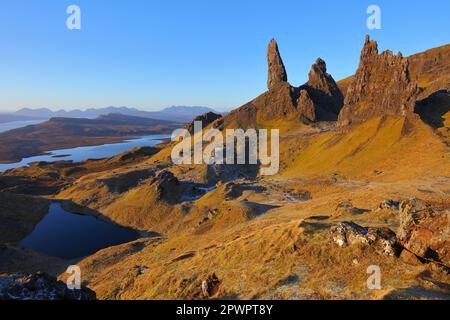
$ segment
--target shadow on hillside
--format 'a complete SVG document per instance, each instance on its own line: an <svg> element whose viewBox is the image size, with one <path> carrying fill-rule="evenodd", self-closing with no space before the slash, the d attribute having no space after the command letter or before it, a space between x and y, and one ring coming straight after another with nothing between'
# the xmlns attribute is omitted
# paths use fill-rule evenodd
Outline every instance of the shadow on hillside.
<svg viewBox="0 0 450 320"><path fill-rule="evenodd" d="M428 289L424 288L420 286L416 285L417 286L406 287L408 288L397 289L387 294L384 298L386 300L397 300L416 299L422 300L426 299L441 300L450 300L450 295L442 292Z"/></svg>
<svg viewBox="0 0 450 320"><path fill-rule="evenodd" d="M446 90L441 90L432 94L426 98L417 102L415 107L414 112L419 115L422 120L427 124L436 129L444 126L444 120L443 116L450 111L450 91Z"/></svg>

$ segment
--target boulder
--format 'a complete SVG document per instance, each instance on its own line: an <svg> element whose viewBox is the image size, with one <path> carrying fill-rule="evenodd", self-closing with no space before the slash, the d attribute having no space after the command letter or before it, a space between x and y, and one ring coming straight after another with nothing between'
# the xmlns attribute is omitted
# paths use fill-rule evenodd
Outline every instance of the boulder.
<svg viewBox="0 0 450 320"><path fill-rule="evenodd" d="M330 230L333 240L338 246L343 247L358 243L363 245L367 245L374 248L375 251L380 254L390 256L395 256L400 252L395 233L387 228L383 228L363 227L355 223L344 221L345 222L340 222L332 226Z"/></svg>
<svg viewBox="0 0 450 320"><path fill-rule="evenodd" d="M450 269L450 212L443 210L439 211L433 208L428 204L421 200L413 198L408 200L401 202L399 211L400 217L400 225L397 233L398 239L402 246L416 255L424 259L436 262Z"/></svg>

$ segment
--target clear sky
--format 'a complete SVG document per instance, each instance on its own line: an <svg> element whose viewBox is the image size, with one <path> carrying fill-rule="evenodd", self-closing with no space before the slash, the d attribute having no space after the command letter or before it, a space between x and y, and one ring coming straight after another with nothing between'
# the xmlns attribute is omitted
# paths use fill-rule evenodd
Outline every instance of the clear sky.
<svg viewBox="0 0 450 320"><path fill-rule="evenodd" d="M113 106L127 106L150 110L172 105L203 105L225 110L237 107L266 90L266 47L272 36L277 39L291 84L299 85L306 81L311 64L320 56L327 62L328 70L337 81L355 72L365 33L379 42L379 48L400 51L407 55L450 42L450 0L409 1L355 0L328 1L282 0L177 0L0 0L0 111L14 110L21 107L80 108ZM382 30L370 30L366 28L367 6L377 4L381 9ZM68 30L66 26L67 6L75 4L81 8L81 30Z"/></svg>

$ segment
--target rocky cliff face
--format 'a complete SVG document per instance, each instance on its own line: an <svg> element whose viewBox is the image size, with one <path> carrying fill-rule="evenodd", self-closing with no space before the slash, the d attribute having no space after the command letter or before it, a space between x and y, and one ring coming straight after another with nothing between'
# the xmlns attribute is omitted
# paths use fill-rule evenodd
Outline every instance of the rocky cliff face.
<svg viewBox="0 0 450 320"><path fill-rule="evenodd" d="M437 91L446 90L450 90L450 45L440 46L408 57L410 75L411 79L417 79L419 87L424 89L420 94L419 99L423 99L428 97Z"/></svg>
<svg viewBox="0 0 450 320"><path fill-rule="evenodd" d="M416 100L420 91L417 86L417 82L410 79L408 60L404 58L400 52L396 56L389 50L379 54L378 51L378 45L367 36L361 54L359 66L353 80L348 89L345 100L345 104L339 116L339 125L343 126L345 125L361 123L376 116L386 115L399 116L405 116L413 112Z"/></svg>
<svg viewBox="0 0 450 320"><path fill-rule="evenodd" d="M267 52L268 72L268 89L270 90L274 88L278 83L283 82L287 82L287 74L282 60L279 52L277 43L275 39L272 39L269 44Z"/></svg>

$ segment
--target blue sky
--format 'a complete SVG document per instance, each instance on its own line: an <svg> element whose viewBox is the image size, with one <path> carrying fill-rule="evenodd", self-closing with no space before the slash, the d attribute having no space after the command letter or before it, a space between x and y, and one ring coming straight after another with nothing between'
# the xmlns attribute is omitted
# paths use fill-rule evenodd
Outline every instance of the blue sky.
<svg viewBox="0 0 450 320"><path fill-rule="evenodd" d="M0 111L14 110L22 107L81 108L125 105L150 110L172 105L205 105L221 110L236 108L266 90L266 45L272 37L276 38L287 69L289 80L294 86L306 82L311 64L320 56L327 62L328 70L337 81L355 72L365 33L379 42L380 49L400 50L406 55L449 43L450 18L450 0L408 1L379 1L351 0L333 1L197 0L183 1L155 0L0 0ZM66 8L73 3L81 7L82 30L67 30L66 25ZM382 30L368 30L366 26L367 6L377 4L381 8Z"/></svg>

